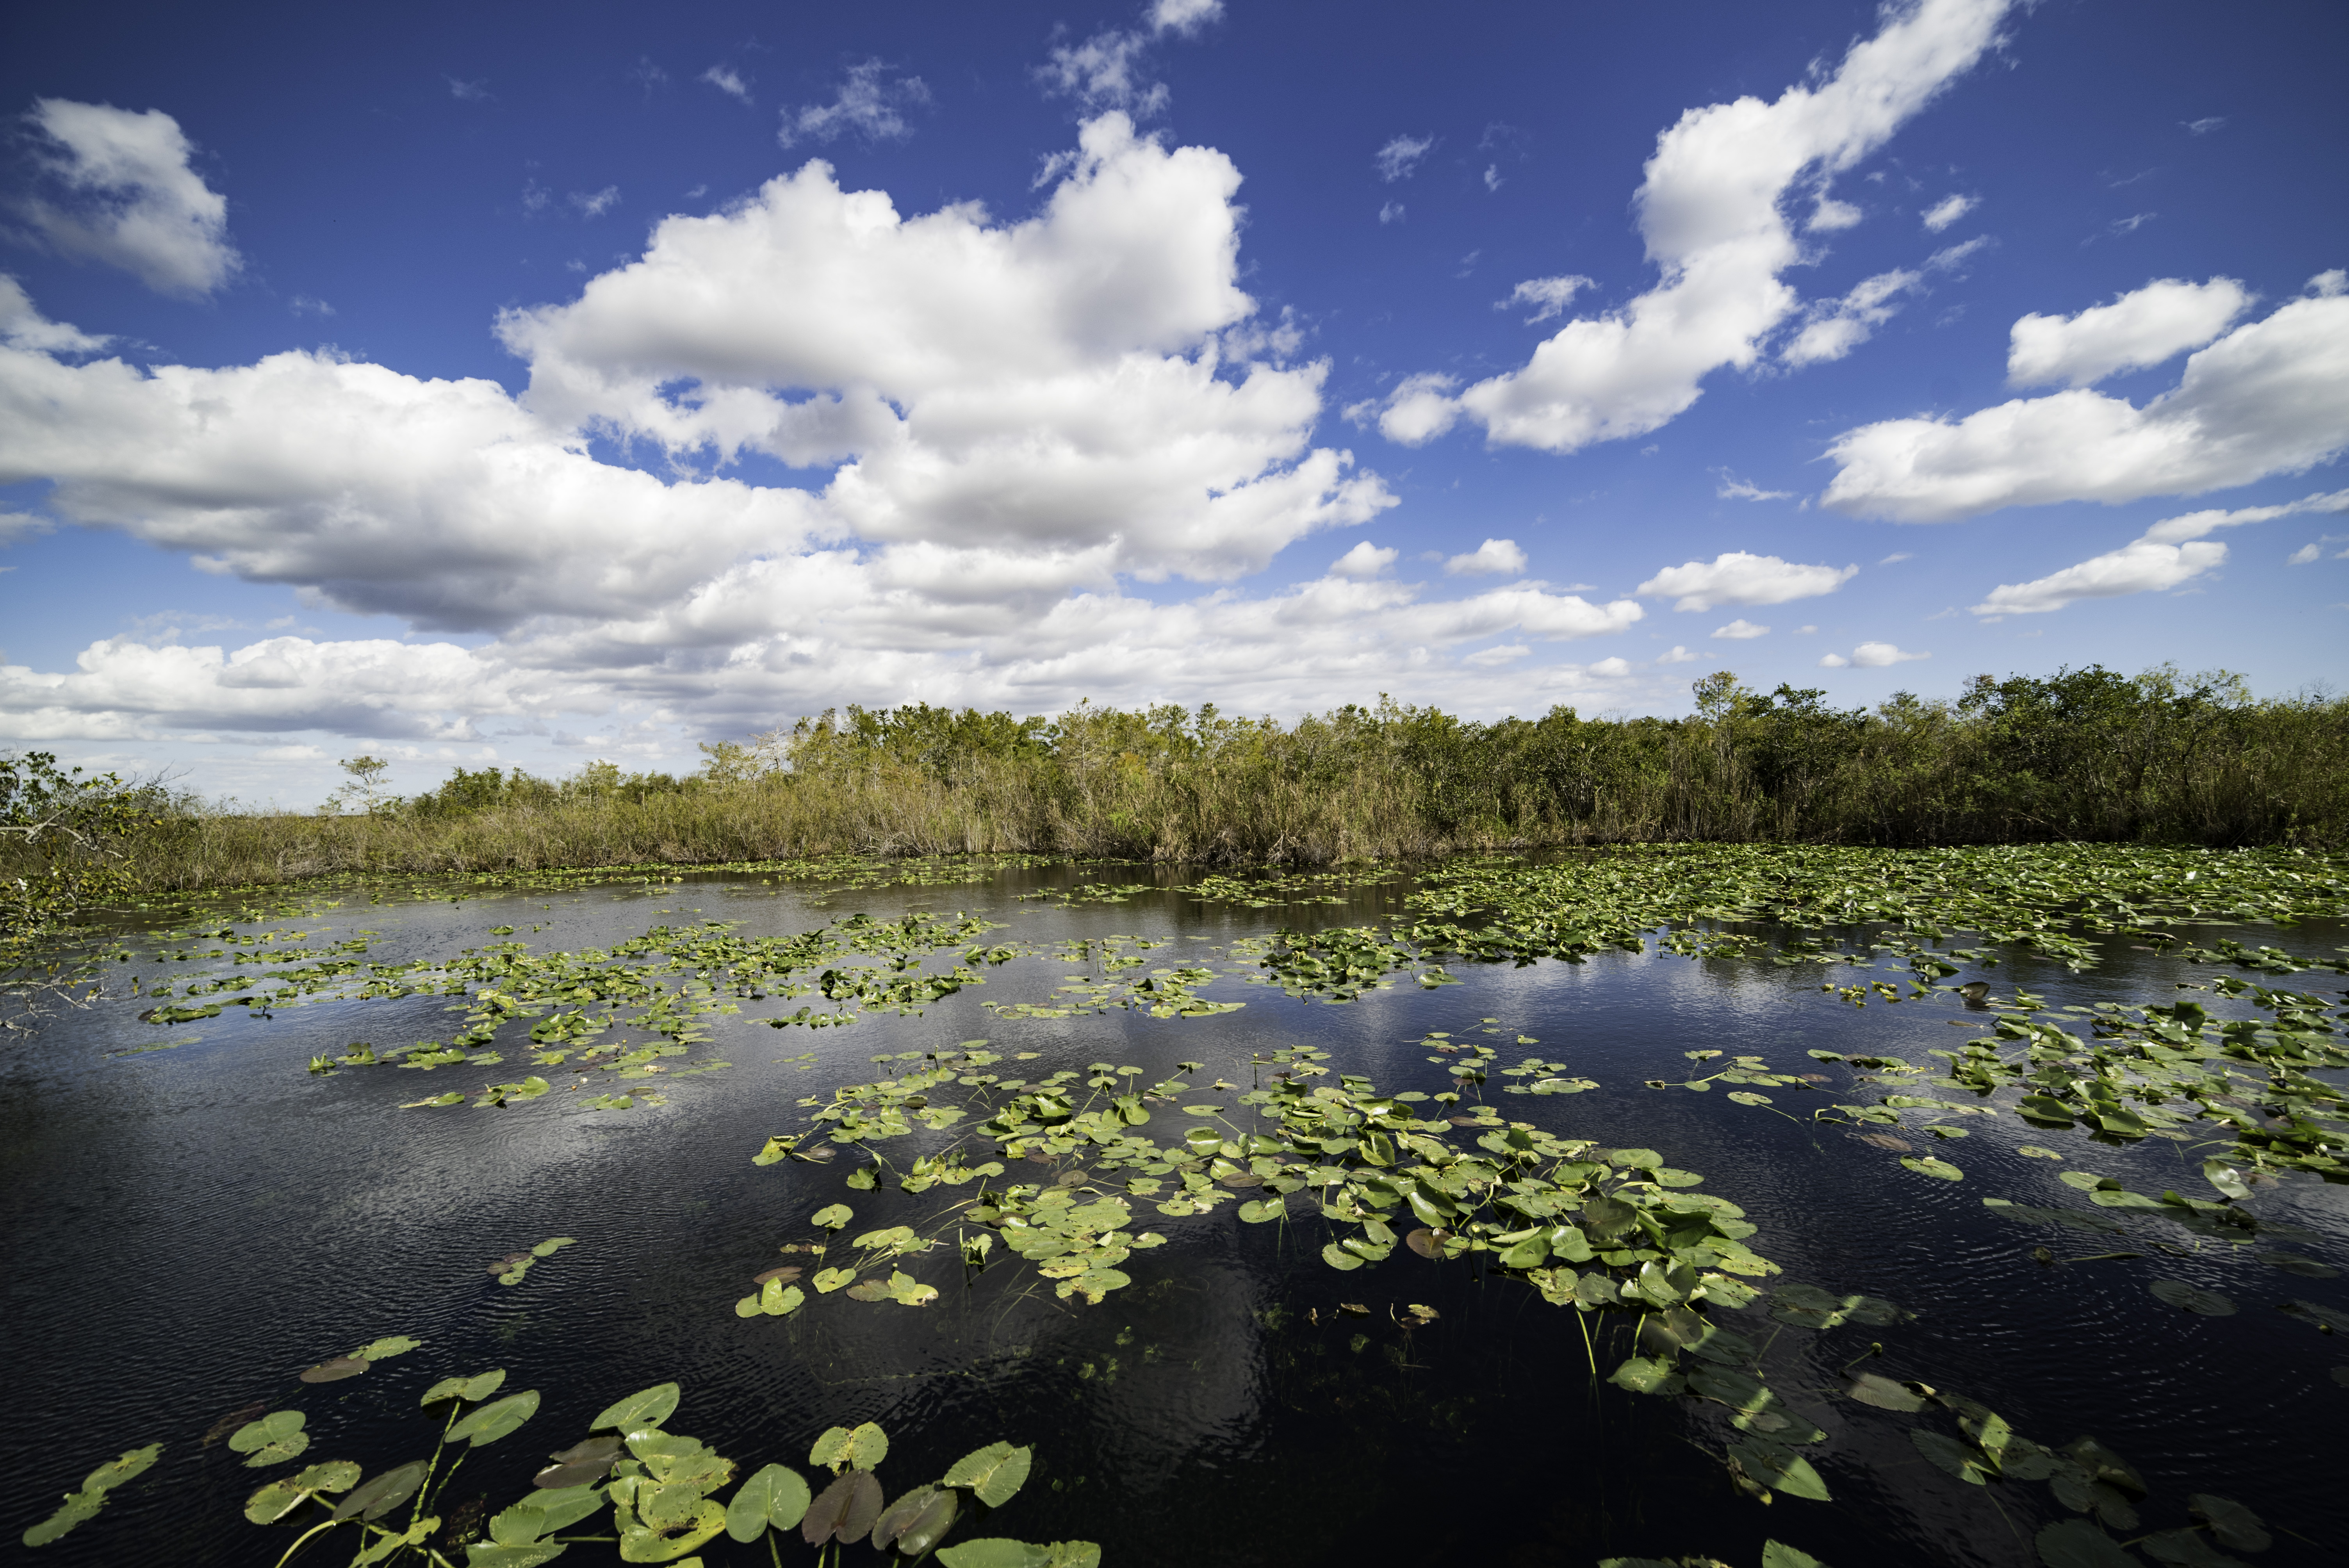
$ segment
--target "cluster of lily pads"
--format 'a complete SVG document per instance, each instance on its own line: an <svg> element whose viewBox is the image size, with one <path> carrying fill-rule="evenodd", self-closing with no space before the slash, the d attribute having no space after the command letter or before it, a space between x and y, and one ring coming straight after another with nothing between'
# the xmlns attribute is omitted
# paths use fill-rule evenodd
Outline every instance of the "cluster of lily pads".
<svg viewBox="0 0 2349 1568"><path fill-rule="evenodd" d="M300 1532L276 1560L280 1568L321 1538L340 1533L354 1546L353 1568L414 1559L443 1568L539 1568L577 1545L616 1545L620 1562L698 1567L698 1552L722 1533L748 1545L794 1532L829 1563L851 1542L864 1542L909 1566L935 1554L945 1568L1098 1568L1102 1553L1092 1542L1031 1543L996 1535L946 1544L958 1526L986 1520L1018 1494L1033 1469L1033 1450L999 1440L963 1456L939 1480L888 1496L875 1472L888 1454L888 1437L877 1424L832 1427L815 1440L807 1463L832 1475L820 1491L791 1466L769 1462L735 1484L740 1466L702 1441L667 1428L682 1399L679 1384L663 1383L612 1403L589 1423L586 1437L550 1455L523 1497L481 1521L481 1511L438 1511L465 1459L522 1429L540 1410L540 1391L503 1392L507 1371L499 1369L437 1380L419 1398L422 1410L443 1409L442 1428L430 1454L367 1475L354 1460L316 1462L263 1484L243 1505L247 1521ZM165 1445L155 1442L99 1467L53 1516L23 1534L26 1547L47 1545L97 1513L109 1493L152 1467ZM258 1414L227 1438L250 1469L270 1469L302 1457L311 1442L301 1410ZM398 1336L313 1368L304 1381L335 1381L418 1342ZM609 1508L608 1532L595 1532L593 1516Z"/></svg>

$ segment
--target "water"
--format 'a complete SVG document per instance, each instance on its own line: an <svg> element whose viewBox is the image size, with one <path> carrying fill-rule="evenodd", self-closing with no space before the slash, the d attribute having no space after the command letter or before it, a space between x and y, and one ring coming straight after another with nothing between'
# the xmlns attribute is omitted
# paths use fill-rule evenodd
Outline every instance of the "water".
<svg viewBox="0 0 2349 1568"><path fill-rule="evenodd" d="M157 1028L126 998L67 1017L0 1063L10 1421L0 1439L10 1540L114 1453L161 1439L162 1461L36 1561L272 1563L294 1534L244 1522L243 1500L265 1479L205 1432L246 1405L307 1413L311 1461L349 1457L371 1472L431 1450L418 1394L440 1376L499 1366L545 1400L529 1426L468 1460L440 1506L514 1501L535 1469L619 1395L674 1378L686 1395L671 1422L752 1470L771 1460L801 1469L822 1429L872 1419L889 1430L891 1496L999 1437L1035 1447L1035 1479L982 1532L1102 1542L1106 1563L1594 1563L1603 1556L1709 1554L1747 1568L1775 1537L1836 1565L2033 1563L2033 1532L2065 1513L2042 1484L1971 1488L1927 1464L1909 1438L1951 1418L1888 1414L1834 1396L1838 1369L1881 1343L1869 1368L1971 1396L2048 1445L2089 1433L2133 1462L2152 1486L2137 1533L2185 1524L2189 1492L2233 1497L2282 1528L2262 1563L2331 1562L2349 1511L2336 1481L2349 1348L2273 1309L2294 1296L2349 1308L2349 1279L2305 1280L2152 1219L2110 1238L2001 1221L1982 1198L2080 1209L2060 1170L2094 1169L2138 1191L2206 1191L2185 1145L2102 1146L2002 1118L1965 1118L1971 1137L1928 1149L1964 1169L1961 1183L1919 1177L1844 1130L1642 1080L1690 1077L1686 1050L1757 1054L1784 1072L1821 1070L1839 1100L1856 1071L1806 1049L1926 1058L1980 1032L1953 998L1857 1009L1818 991L1819 971L1646 954L1516 968L1455 966L1462 984L1325 1006L1224 979L1206 995L1249 1005L1215 1018L998 1019L981 1003L1042 1000L1067 966L1020 958L916 1018L868 1015L853 1028L771 1031L754 1002L693 1054L735 1067L666 1084L667 1106L578 1114L567 1068L544 1099L501 1109L399 1109L400 1102L538 1071L510 1044L505 1066L305 1073L311 1056L453 1034L449 998L330 1003ZM769 1135L805 1129L799 1099L883 1075L869 1057L985 1037L1034 1075L1103 1061L1249 1083L1248 1057L1309 1041L1386 1090L1444 1087L1421 1040L1432 1029L1561 1061L1603 1087L1565 1098L1490 1095L1507 1115L1562 1134L1657 1150L1745 1209L1785 1279L1889 1297L1918 1314L1895 1328L1782 1329L1758 1308L1721 1317L1762 1341L1770 1386L1828 1437L1808 1449L1835 1501L1741 1498L1714 1455L1731 1434L1718 1407L1632 1396L1600 1380L1631 1348L1616 1314L1580 1322L1517 1283L1408 1254L1347 1274L1320 1263L1319 1226L1135 1214L1170 1242L1121 1264L1135 1282L1094 1307L1061 1301L1016 1258L964 1284L939 1253L916 1266L945 1295L923 1309L823 1296L789 1319L737 1317L732 1305L825 1204L849 1201L859 1230L920 1220L959 1194L845 1191L846 1164L750 1163ZM1078 873L1008 872L984 885L811 895L749 879L345 906L290 923L320 947L367 929L378 962L453 953L508 923L538 952L608 945L656 925L726 919L751 935L805 931L848 912L972 911L1006 923L995 941L1130 934L1168 943L1150 961L1201 963L1284 922L1361 923L1400 898L1399 885L1357 891L1347 904L1240 911L1166 892L1064 909L1015 897ZM2062 1005L2161 1000L2183 969L2120 944L2090 973L2012 957L1993 975ZM2297 1179L2252 1206L2310 1233L2293 1250L2349 1266L2349 1209L2340 1190ZM301 1385L302 1367L398 1332L427 1344L345 1382ZM2147 1294L2157 1277L2180 1278L2238 1301L2237 1316L2189 1316ZM485 1265L557 1234L579 1238L506 1288ZM2339 947L2342 930L2308 925L2259 938L2311 955ZM701 1551L709 1566L768 1560L721 1537ZM2041 1264L2036 1246L2062 1257L2131 1250L2139 1259ZM1821 1098L1778 1088L1775 1105L1806 1118ZM2034 1140L2064 1150L2066 1165L2015 1153Z"/></svg>

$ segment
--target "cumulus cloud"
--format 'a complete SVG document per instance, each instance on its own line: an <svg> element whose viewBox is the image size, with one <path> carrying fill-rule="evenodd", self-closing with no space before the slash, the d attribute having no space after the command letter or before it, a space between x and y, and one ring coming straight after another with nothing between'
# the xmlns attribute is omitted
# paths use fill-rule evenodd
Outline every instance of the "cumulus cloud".
<svg viewBox="0 0 2349 1568"><path fill-rule="evenodd" d="M1922 291L1930 273L1955 270L1990 242L1986 236L1934 253L1919 269L1898 269L1864 279L1843 297L1813 302L1803 313L1802 325L1780 353L1782 361L1795 367L1839 359L1870 337L1877 328L1899 314L1908 294Z"/></svg>
<svg viewBox="0 0 2349 1568"><path fill-rule="evenodd" d="M1212 150L1164 147L1113 114L1084 126L1077 156L1032 215L1003 222L970 203L905 216L880 191L846 191L815 161L719 214L663 221L636 261L590 279L575 301L503 315L498 330L531 372L521 397L487 380L434 380L319 351L218 368L71 358L95 345L10 293L0 358L0 484L43 480L58 521L135 535L219 573L295 587L305 601L481 639L481 645L285 635L205 647L146 634L94 644L67 671L0 670L0 735L97 738L305 731L473 745L488 725L579 727L646 748L687 724L724 734L841 701L973 701L1033 711L1091 696L1215 700L1287 710L1410 682L1432 699L1498 705L1531 686L1561 701L1633 678L1627 660L1544 665L1547 645L1624 634L1644 610L1525 580L1448 600L1386 575L1394 550L1353 548L1326 575L1288 590L1143 597L1124 579L1232 583L1308 534L1368 521L1394 500L1343 451L1312 445L1327 366L1292 363L1298 334L1260 325L1238 281L1238 171ZM755 451L803 470L798 486L747 483L726 465ZM1494 540L1468 558L1521 573L1515 545ZM604 440L636 451L645 468L601 459Z"/></svg>
<svg viewBox="0 0 2349 1568"><path fill-rule="evenodd" d="M2349 448L2349 296L2323 291L2321 274L2312 294L2228 333L2188 358L2178 385L2143 406L2080 387L2000 405L1956 420L1918 417L1880 422L1845 432L1827 449L1840 467L1823 500L1854 515L1907 522L1950 521L2005 507L2077 500L2119 502L2149 496L2195 494L2305 469Z"/></svg>
<svg viewBox="0 0 2349 1568"><path fill-rule="evenodd" d="M929 89L919 76L885 79L889 66L875 57L851 67L831 103L784 109L778 133L779 143L787 149L803 139L829 142L843 133L854 133L868 141L904 140L913 134L902 110L930 102Z"/></svg>
<svg viewBox="0 0 2349 1568"><path fill-rule="evenodd" d="M1856 564L1838 569L1824 565L1798 565L1775 557L1733 551L1720 555L1712 562L1692 562L1662 571L1633 590L1640 596L1677 596L1673 608L1682 612L1702 612L1725 604L1768 605L1832 593L1858 572Z"/></svg>
<svg viewBox="0 0 2349 1568"><path fill-rule="evenodd" d="M1375 579L1395 562L1400 553L1396 549L1373 546L1369 541L1361 541L1332 562L1329 569L1330 573L1336 576L1362 579Z"/></svg>
<svg viewBox="0 0 2349 1568"><path fill-rule="evenodd" d="M14 276L0 273L0 341L16 348L47 354L81 354L98 351L114 341L110 336L86 334L70 324L53 322L43 315Z"/></svg>
<svg viewBox="0 0 2349 1568"><path fill-rule="evenodd" d="M1867 667L1886 667L1899 663L1930 658L1930 653L1904 651L1889 642L1867 642L1859 645L1849 657L1831 653L1820 658L1818 665L1822 668Z"/></svg>
<svg viewBox="0 0 2349 1568"><path fill-rule="evenodd" d="M2157 280L2112 302L2066 317L2027 314L2012 326L2008 380L2017 387L2060 383L2076 387L2087 386L2122 370L2149 366L2210 342L2227 329L2255 298L2236 280L2218 276L2200 284L2172 279Z"/></svg>
<svg viewBox="0 0 2349 1568"><path fill-rule="evenodd" d="M1756 501L1792 499L1792 491L1764 490L1749 481L1734 478L1724 470L1721 474L1721 482L1716 490L1717 499Z"/></svg>
<svg viewBox="0 0 2349 1568"><path fill-rule="evenodd" d="M1682 645L1676 645L1666 652L1657 656L1656 664L1666 665L1696 661L1701 656Z"/></svg>
<svg viewBox="0 0 2349 1568"><path fill-rule="evenodd" d="M1920 216L1923 226L1930 232L1937 233L1948 228L1979 206L1978 199L1964 194L1951 194L1930 207Z"/></svg>
<svg viewBox="0 0 2349 1568"><path fill-rule="evenodd" d="M1154 32L1172 31L1187 35L1222 15L1223 10L1221 0L1155 0L1149 9L1148 20Z"/></svg>
<svg viewBox="0 0 2349 1568"><path fill-rule="evenodd" d="M1578 275L1562 275L1527 280L1518 283L1507 298L1495 303L1494 309L1502 310L1528 305L1536 306L1535 313L1526 318L1526 325L1534 325L1561 315L1577 292L1595 285L1592 279Z"/></svg>
<svg viewBox="0 0 2349 1568"><path fill-rule="evenodd" d="M1454 555L1446 560L1444 569L1447 574L1522 574L1527 563L1526 553L1511 540L1488 538L1474 552Z"/></svg>
<svg viewBox="0 0 2349 1568"><path fill-rule="evenodd" d="M39 164L61 200L36 194L20 207L40 237L61 253L95 260L129 273L159 293L191 298L218 289L240 266L240 257L227 236L225 200L189 166L194 150L173 117L158 109L138 112L57 98L38 98L27 118L41 140Z"/></svg>
<svg viewBox="0 0 2349 1568"><path fill-rule="evenodd" d="M1739 618L1713 631L1711 634L1713 639L1731 640L1749 640L1768 634L1772 628Z"/></svg>
<svg viewBox="0 0 2349 1568"><path fill-rule="evenodd" d="M1170 97L1165 85L1147 80L1143 67L1150 46L1169 34L1188 38L1222 15L1221 0L1155 0L1144 9L1143 26L1137 29L1107 28L1076 44L1053 47L1048 62L1035 71L1036 79L1048 94L1074 98L1088 114L1117 109L1141 119L1163 111Z"/></svg>
<svg viewBox="0 0 2349 1568"><path fill-rule="evenodd" d="M1752 97L1690 111L1661 135L1635 200L1648 257L1662 274L1656 285L1614 313L1573 320L1537 348L1526 366L1478 382L1458 394L1454 411L1484 426L1489 442L1562 452L1658 429L1697 400L1704 376L1723 367L1752 368L1769 337L1798 309L1797 296L1779 275L1805 257L1785 210L1789 194L1806 186L1816 191L1875 150L1992 46L2009 0L1920 0L1888 9L1878 34L1854 46L1832 76L1789 88L1772 104ZM1413 445L1441 433L1454 421L1392 408L1380 426L1390 439Z"/></svg>
<svg viewBox="0 0 2349 1568"><path fill-rule="evenodd" d="M1415 137L1400 133L1380 148L1374 157L1374 166L1381 179L1391 183L1408 178L1435 144L1434 137Z"/></svg>
<svg viewBox="0 0 2349 1568"><path fill-rule="evenodd" d="M2295 502L2231 511L2206 510L2158 521L2130 543L2029 583L1999 585L1971 613L1986 616L2054 612L2080 600L2170 590L2224 563L2229 547L2205 537L2215 531L2303 512L2349 511L2349 490L2309 495Z"/></svg>

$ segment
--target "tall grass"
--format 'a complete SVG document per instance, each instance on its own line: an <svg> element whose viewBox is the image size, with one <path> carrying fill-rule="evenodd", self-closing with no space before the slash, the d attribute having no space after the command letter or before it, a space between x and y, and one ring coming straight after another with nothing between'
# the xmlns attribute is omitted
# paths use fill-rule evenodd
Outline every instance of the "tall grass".
<svg viewBox="0 0 2349 1568"><path fill-rule="evenodd" d="M1833 710L1816 691L1753 692L1723 674L1697 682L1698 713L1685 719L1587 719L1558 707L1539 718L1482 723L1384 701L1283 723L1164 707L1131 712L1082 707L1050 720L916 707L827 714L750 742L710 745L701 775L623 777L606 764L560 783L489 770L459 773L435 793L338 816L181 810L145 835L133 874L148 892L266 882L340 872L441 872L666 862L685 865L853 852L885 855L1012 851L1224 863L1427 856L1464 849L1683 840L1770 841L1913 845L2083 840L2340 847L2349 843L2349 701L2320 695L2257 700L2231 676L2186 677L2165 666L2130 678L2094 666L2044 679L1978 677L1955 704L1900 696L1873 710Z"/></svg>

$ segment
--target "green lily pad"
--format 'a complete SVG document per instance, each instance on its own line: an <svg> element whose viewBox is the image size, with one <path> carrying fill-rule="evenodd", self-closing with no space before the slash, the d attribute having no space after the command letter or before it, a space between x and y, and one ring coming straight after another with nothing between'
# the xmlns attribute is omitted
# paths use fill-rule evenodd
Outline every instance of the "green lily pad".
<svg viewBox="0 0 2349 1568"><path fill-rule="evenodd" d="M1325 1245L1321 1252L1322 1260L1330 1266L1342 1272L1349 1272L1361 1268L1364 1261L1359 1254L1333 1243Z"/></svg>
<svg viewBox="0 0 2349 1568"><path fill-rule="evenodd" d="M1025 1484L1032 1467L1032 1449L999 1441L966 1455L949 1469L941 1485L969 1488L981 1502L991 1508L1002 1507Z"/></svg>
<svg viewBox="0 0 2349 1568"><path fill-rule="evenodd" d="M370 1479L350 1493L335 1510L334 1520L338 1522L356 1517L370 1522L380 1518L413 1496L423 1482L429 1466L426 1460L412 1460Z"/></svg>
<svg viewBox="0 0 2349 1568"><path fill-rule="evenodd" d="M448 1432L448 1441L467 1441L478 1448L496 1441L516 1430L535 1414L542 1399L538 1390L530 1390L506 1397L475 1409L459 1420Z"/></svg>
<svg viewBox="0 0 2349 1568"><path fill-rule="evenodd" d="M295 1458L306 1449L311 1439L304 1428L306 1418L303 1411L274 1411L244 1426L228 1439L228 1447L233 1451L248 1454L247 1468L259 1468Z"/></svg>
<svg viewBox="0 0 2349 1568"><path fill-rule="evenodd" d="M833 1232L843 1229L854 1220L854 1211L846 1204L833 1204L816 1212L810 1222L819 1229Z"/></svg>
<svg viewBox="0 0 2349 1568"><path fill-rule="evenodd" d="M747 1543L757 1540L769 1526L787 1531L801 1523L812 1503L812 1494L805 1480L789 1468L771 1462L745 1480L727 1506L727 1530L733 1541Z"/></svg>
<svg viewBox="0 0 2349 1568"><path fill-rule="evenodd" d="M405 1354L421 1346L424 1342L404 1335L396 1335L378 1339L364 1346L350 1352L351 1356L373 1363Z"/></svg>
<svg viewBox="0 0 2349 1568"><path fill-rule="evenodd" d="M530 1249L533 1255L542 1259L549 1257L561 1249L576 1243L576 1238L566 1236L558 1236L543 1241Z"/></svg>
<svg viewBox="0 0 2349 1568"><path fill-rule="evenodd" d="M2033 1540L2039 1558L2045 1568L2134 1568L2136 1560L2095 1524L2084 1519L2069 1519L2042 1528Z"/></svg>
<svg viewBox="0 0 2349 1568"><path fill-rule="evenodd" d="M868 1422L853 1429L835 1426L822 1434L812 1447L809 1462L837 1470L847 1468L861 1471L871 1471L886 1460L889 1440L880 1426Z"/></svg>
<svg viewBox="0 0 2349 1568"><path fill-rule="evenodd" d="M1923 1408L1925 1400L1904 1384L1878 1374L1863 1372L1852 1377L1847 1384L1846 1392L1851 1398L1880 1408L1900 1413L1912 1413Z"/></svg>
<svg viewBox="0 0 2349 1568"><path fill-rule="evenodd" d="M254 1492L245 1504L244 1516L251 1522L266 1525L285 1518L308 1499L321 1492L343 1492L357 1483L361 1474L360 1467L353 1461L340 1460L309 1466L296 1475L269 1483Z"/></svg>
<svg viewBox="0 0 2349 1568"><path fill-rule="evenodd" d="M1995 1467L1988 1457L1969 1444L1943 1434L1916 1429L1910 1432L1911 1442L1922 1455L1938 1468L1955 1478L1972 1485L1982 1486L1995 1474Z"/></svg>
<svg viewBox="0 0 2349 1568"><path fill-rule="evenodd" d="M1762 1556L1762 1568L1826 1568L1819 1559L1808 1553L1774 1540L1765 1541Z"/></svg>
<svg viewBox="0 0 2349 1568"><path fill-rule="evenodd" d="M2284 1271L2302 1277L2322 1279L2337 1277L2342 1273L2339 1269L2303 1255L2275 1250L2261 1250L2253 1254L2261 1261Z"/></svg>
<svg viewBox="0 0 2349 1568"><path fill-rule="evenodd" d="M1050 1561L1050 1549L1009 1539L987 1538L965 1542L938 1552L938 1561L947 1568L1047 1568Z"/></svg>
<svg viewBox="0 0 2349 1568"><path fill-rule="evenodd" d="M659 1426L676 1410L681 1397L679 1385L671 1381L640 1391L609 1406L590 1423L591 1432L612 1427L625 1433Z"/></svg>
<svg viewBox="0 0 2349 1568"><path fill-rule="evenodd" d="M2272 1537L2259 1516L2240 1503L2209 1494L2196 1493L2188 1498L2189 1511L2210 1526L2213 1536L2223 1545L2249 1553L2261 1553L2272 1544Z"/></svg>
<svg viewBox="0 0 2349 1568"><path fill-rule="evenodd" d="M356 1355L330 1358L300 1373L298 1380L311 1384L319 1384L340 1380L365 1373L370 1366L368 1359Z"/></svg>
<svg viewBox="0 0 2349 1568"><path fill-rule="evenodd" d="M1828 1501L1832 1500L1826 1484L1807 1460L1781 1445L1754 1439L1731 1445L1730 1452L1750 1477L1770 1491L1809 1501Z"/></svg>
<svg viewBox="0 0 2349 1568"><path fill-rule="evenodd" d="M2138 1542L2148 1556L2170 1568L2251 1568L2245 1562L2219 1551L2199 1529L2176 1529L2153 1533Z"/></svg>
<svg viewBox="0 0 2349 1568"><path fill-rule="evenodd" d="M61 1505L47 1518L25 1531L21 1538L24 1546L36 1547L49 1544L96 1514L103 1505L106 1495L98 1492L78 1491L67 1494Z"/></svg>
<svg viewBox="0 0 2349 1568"><path fill-rule="evenodd" d="M1960 1168L1934 1157L1904 1157L1899 1161L1902 1167L1915 1172L1947 1181L1963 1181L1963 1173Z"/></svg>
<svg viewBox="0 0 2349 1568"><path fill-rule="evenodd" d="M2155 1296L2166 1304L2200 1315L2220 1316L2234 1315L2239 1308L2227 1297L2177 1280L2158 1279L2150 1283L2148 1288Z"/></svg>

